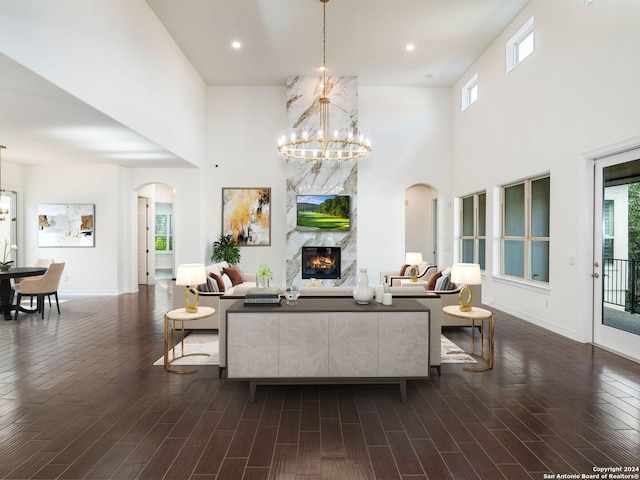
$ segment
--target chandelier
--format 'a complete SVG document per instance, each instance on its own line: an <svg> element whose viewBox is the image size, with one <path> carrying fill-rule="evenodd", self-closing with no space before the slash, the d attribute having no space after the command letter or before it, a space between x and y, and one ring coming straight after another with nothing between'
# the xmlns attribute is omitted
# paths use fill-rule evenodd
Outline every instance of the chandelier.
<svg viewBox="0 0 640 480"><path fill-rule="evenodd" d="M357 135L352 131L347 132L346 137L341 138L339 130L334 130L332 135L329 128L329 114L330 100L327 96L326 61L326 3L330 0L320 0L323 5L323 64L321 68L323 73L322 82L322 96L318 99L320 107L320 127L315 138L310 138L308 131L303 131L300 137L294 133L288 138L284 135L280 138L277 147L280 155L286 159L313 160L344 160L355 159L366 156L371 152L370 140L362 135Z"/></svg>

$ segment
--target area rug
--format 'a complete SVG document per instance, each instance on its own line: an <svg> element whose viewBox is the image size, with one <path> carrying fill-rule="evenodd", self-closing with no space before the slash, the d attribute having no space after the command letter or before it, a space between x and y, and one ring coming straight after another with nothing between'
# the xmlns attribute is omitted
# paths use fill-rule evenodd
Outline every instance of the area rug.
<svg viewBox="0 0 640 480"><path fill-rule="evenodd" d="M446 337L443 334L441 337L441 363L445 363L449 364L456 363L477 363L477 361L471 356L463 352L462 352L461 348L456 345Z"/></svg>
<svg viewBox="0 0 640 480"><path fill-rule="evenodd" d="M198 353L207 353L210 355L198 355L179 358L173 362L172 366L181 365L219 365L219 345L218 334L210 331L194 331L184 338L184 344L185 354ZM180 357L182 354L181 344L177 343L175 349L175 356ZM153 365L164 365L164 356L161 356ZM168 358L173 358L170 350Z"/></svg>
<svg viewBox="0 0 640 480"><path fill-rule="evenodd" d="M218 334L207 331L194 331L185 338L185 353L209 353L209 356L200 355L181 358L173 362L172 365L219 365L219 351ZM441 363L478 363L474 358L464 353L455 353L449 354L449 352L461 352L461 349L442 334L441 339L442 356ZM161 356L153 365L164 365L164 356ZM176 346L176 357L181 356L181 346L178 342Z"/></svg>

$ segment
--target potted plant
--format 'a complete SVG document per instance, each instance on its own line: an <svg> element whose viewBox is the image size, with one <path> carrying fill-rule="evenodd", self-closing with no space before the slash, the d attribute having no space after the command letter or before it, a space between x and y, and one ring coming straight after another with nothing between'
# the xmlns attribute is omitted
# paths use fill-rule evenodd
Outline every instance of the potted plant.
<svg viewBox="0 0 640 480"><path fill-rule="evenodd" d="M273 273L267 264L263 263L260 265L256 275L257 287L269 287L269 280L273 278Z"/></svg>
<svg viewBox="0 0 640 480"><path fill-rule="evenodd" d="M6 271L10 269L11 265L14 261L9 259L13 251L17 251L17 245L10 245L10 240L5 238L2 241L4 249L2 260L0 263L0 270Z"/></svg>
<svg viewBox="0 0 640 480"><path fill-rule="evenodd" d="M212 245L212 252L211 261L216 262L220 262L225 261L231 265L239 263L241 256L239 246L233 241L233 237L231 234L225 235L221 233L216 241Z"/></svg>

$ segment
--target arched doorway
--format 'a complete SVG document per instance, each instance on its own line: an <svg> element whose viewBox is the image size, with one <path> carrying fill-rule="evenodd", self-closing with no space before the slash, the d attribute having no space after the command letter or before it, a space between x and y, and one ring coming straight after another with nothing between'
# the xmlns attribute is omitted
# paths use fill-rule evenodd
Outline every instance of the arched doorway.
<svg viewBox="0 0 640 480"><path fill-rule="evenodd" d="M424 261L437 265L437 190L425 184L415 184L406 189L405 194L405 252L421 252Z"/></svg>
<svg viewBox="0 0 640 480"><path fill-rule="evenodd" d="M137 189L138 201L137 215L138 219L138 284L154 285L157 279L173 279L175 266L174 223L173 204L174 200L174 189L169 185L158 183L143 185Z"/></svg>

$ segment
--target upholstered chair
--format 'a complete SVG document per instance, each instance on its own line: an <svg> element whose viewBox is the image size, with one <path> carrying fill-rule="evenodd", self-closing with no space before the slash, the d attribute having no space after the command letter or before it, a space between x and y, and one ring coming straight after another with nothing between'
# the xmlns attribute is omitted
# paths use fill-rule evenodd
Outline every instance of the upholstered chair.
<svg viewBox="0 0 640 480"><path fill-rule="evenodd" d="M54 259L45 259L41 258L37 259L34 266L37 268L48 268L50 264L54 262ZM12 281L11 302L12 304L15 297L15 287L25 278L21 277L13 278ZM31 297L31 307L33 307L33 297ZM34 279L42 277L40 276L29 277ZM51 300L49 296L49 304L51 307Z"/></svg>
<svg viewBox="0 0 640 480"><path fill-rule="evenodd" d="M45 296L54 295L58 312L60 314L59 302L57 292L59 284L65 263L51 263L44 275L37 277L29 277L24 279L16 286L17 298L15 320L17 318L22 298L24 296L36 297L37 301L37 311L41 313L41 317L44 318L44 300Z"/></svg>

